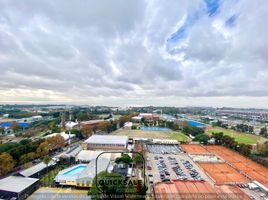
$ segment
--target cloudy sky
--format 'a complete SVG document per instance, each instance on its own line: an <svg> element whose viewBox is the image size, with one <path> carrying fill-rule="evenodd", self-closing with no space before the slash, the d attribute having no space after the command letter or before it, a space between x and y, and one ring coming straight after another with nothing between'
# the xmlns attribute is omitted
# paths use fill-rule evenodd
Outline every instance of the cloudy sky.
<svg viewBox="0 0 268 200"><path fill-rule="evenodd" d="M268 109L268 0L129 0L77 0L73 1L59 0L0 0L0 103L63 103L125 106L130 105L202 106L264 107Z"/></svg>

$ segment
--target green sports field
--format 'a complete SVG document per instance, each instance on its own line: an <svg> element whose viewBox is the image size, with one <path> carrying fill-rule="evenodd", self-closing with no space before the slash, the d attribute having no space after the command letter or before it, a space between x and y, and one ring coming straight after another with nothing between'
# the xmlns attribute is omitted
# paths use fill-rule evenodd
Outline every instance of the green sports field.
<svg viewBox="0 0 268 200"><path fill-rule="evenodd" d="M180 132L170 131L151 131L133 130L119 130L112 133L114 135L124 135L129 137L130 138L139 138L158 139L172 139L180 141L187 142L189 141L189 137L184 134Z"/></svg>
<svg viewBox="0 0 268 200"><path fill-rule="evenodd" d="M183 142L189 142L189 137L184 134L180 132L170 132L169 139L172 139Z"/></svg>
<svg viewBox="0 0 268 200"><path fill-rule="evenodd" d="M216 129L208 130L205 132L209 135L210 135L214 132L215 133L223 132L224 135L227 135L231 137L234 137L235 141L239 142L237 143L252 144L256 144L259 140L260 138L258 136L252 135L241 133L236 132L231 130L222 129L214 128Z"/></svg>

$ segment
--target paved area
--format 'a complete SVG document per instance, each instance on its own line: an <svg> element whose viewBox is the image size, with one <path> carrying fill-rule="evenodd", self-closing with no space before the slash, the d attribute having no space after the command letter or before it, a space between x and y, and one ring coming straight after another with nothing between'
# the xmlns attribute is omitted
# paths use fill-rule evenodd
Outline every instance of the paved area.
<svg viewBox="0 0 268 200"><path fill-rule="evenodd" d="M188 169L183 165L182 161L185 160L189 161L193 166L193 170L194 169L199 173L202 178L212 184L213 184L212 180L194 163L188 155L184 153L172 154L158 154L148 153L146 154L147 158L147 169L146 173L149 178L150 181L153 181L153 183L161 182L161 180L157 163L159 163L159 159L162 157L166 166L167 170L170 174L170 179L173 180L177 180L177 176L172 167L175 166L171 164L169 159L168 158L168 157L175 158L179 165L182 170L186 176L188 181L189 180L194 180L191 176ZM158 160L154 159L158 156ZM148 169L148 165L150 169Z"/></svg>
<svg viewBox="0 0 268 200"><path fill-rule="evenodd" d="M88 191L89 190L79 190L68 188L55 188L41 187L28 198L28 200L50 200L57 200L76 199L89 199L91 198L87 195Z"/></svg>

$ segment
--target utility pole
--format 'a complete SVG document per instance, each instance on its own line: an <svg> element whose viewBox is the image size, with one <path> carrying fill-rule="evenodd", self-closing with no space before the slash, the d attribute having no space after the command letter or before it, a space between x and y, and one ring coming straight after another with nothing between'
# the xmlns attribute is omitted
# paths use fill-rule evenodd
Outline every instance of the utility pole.
<svg viewBox="0 0 268 200"><path fill-rule="evenodd" d="M71 144L71 140L70 136L71 132L71 117L72 119L71 114L71 110L69 113L69 121L70 125L69 130L69 134L68 147L69 151L70 150Z"/></svg>
<svg viewBox="0 0 268 200"><path fill-rule="evenodd" d="M61 124L62 128L65 128L65 111L63 111L65 110L61 111Z"/></svg>

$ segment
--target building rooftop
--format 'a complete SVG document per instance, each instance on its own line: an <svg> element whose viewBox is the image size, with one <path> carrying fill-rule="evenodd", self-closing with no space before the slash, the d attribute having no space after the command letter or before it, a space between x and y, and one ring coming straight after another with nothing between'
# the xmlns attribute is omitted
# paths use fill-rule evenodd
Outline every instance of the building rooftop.
<svg viewBox="0 0 268 200"><path fill-rule="evenodd" d="M16 176L10 176L6 178L0 180L0 190L13 192L18 193L19 193L26 189L30 186L37 182L40 179L32 178L27 178Z"/></svg>
<svg viewBox="0 0 268 200"><path fill-rule="evenodd" d="M104 152L102 151L98 151L86 150L82 150L82 152L81 150L77 156L76 155L76 160L84 161L89 162L87 161L95 160L99 154L100 156L100 154ZM102 154L100 157L105 157L110 158L109 154L107 153Z"/></svg>
<svg viewBox="0 0 268 200"><path fill-rule="evenodd" d="M70 121L65 124L66 128L72 129L74 127L78 125L78 124L79 123Z"/></svg>
<svg viewBox="0 0 268 200"><path fill-rule="evenodd" d="M23 175L25 177L29 177L41 171L46 168L46 164L44 162L40 162L42 163L39 163L35 165L20 172L19 174ZM55 165L55 161L51 160L49 164L48 165L48 166Z"/></svg>
<svg viewBox="0 0 268 200"><path fill-rule="evenodd" d="M96 144L120 144L125 145L128 141L128 137L126 136L122 136L106 135L94 135L90 137L85 141L85 143Z"/></svg>
<svg viewBox="0 0 268 200"><path fill-rule="evenodd" d="M132 127L133 123L131 122L125 122L124 125L124 127Z"/></svg>
<svg viewBox="0 0 268 200"><path fill-rule="evenodd" d="M209 199L230 199L227 197L235 197L240 200L242 195L243 199L248 199L244 193L238 188L234 186L225 185L221 186L213 186L208 183L209 182L201 181L177 181L177 180L170 183L165 183L161 182L156 184L155 187L155 192L157 197L156 199L182 199L186 198L190 200L193 199L203 199L204 196L208 198Z"/></svg>
<svg viewBox="0 0 268 200"><path fill-rule="evenodd" d="M98 120L95 120L83 121L80 122L81 124L88 125L99 123L105 121L102 119Z"/></svg>

